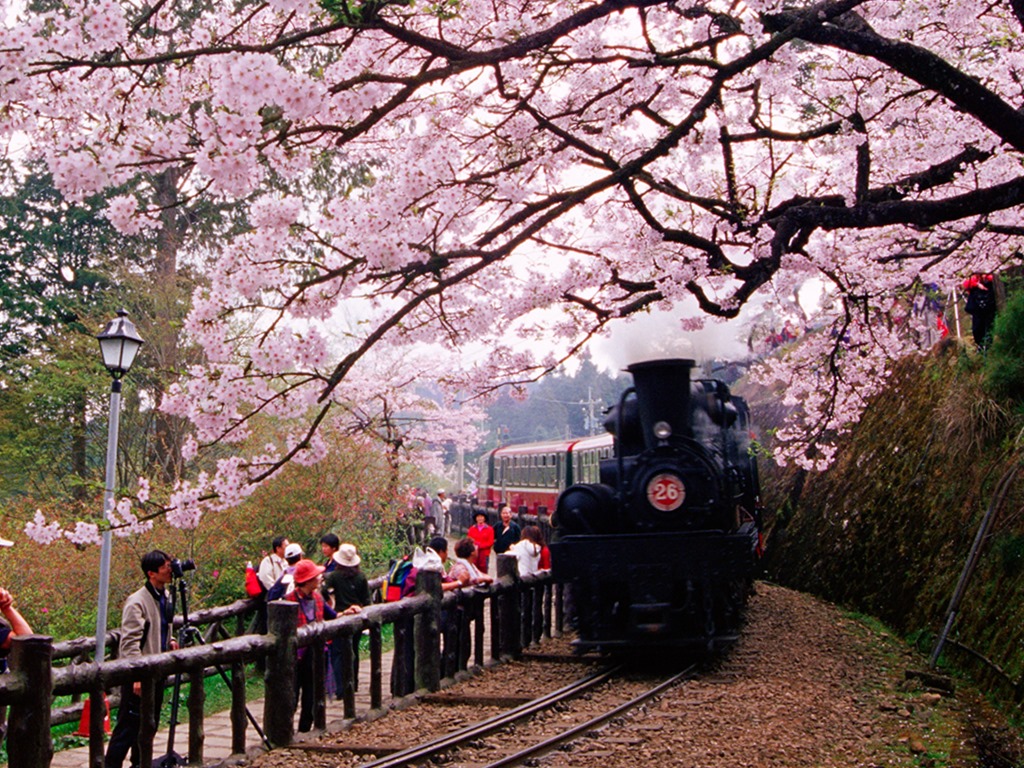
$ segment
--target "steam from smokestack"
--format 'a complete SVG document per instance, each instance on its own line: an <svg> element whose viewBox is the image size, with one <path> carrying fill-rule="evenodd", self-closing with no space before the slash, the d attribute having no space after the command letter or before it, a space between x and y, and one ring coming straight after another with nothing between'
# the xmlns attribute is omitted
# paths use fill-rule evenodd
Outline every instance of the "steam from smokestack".
<svg viewBox="0 0 1024 768"><path fill-rule="evenodd" d="M745 318L721 322L708 317L703 329L693 331L683 330L684 320L697 316L699 311L688 306L665 312L657 312L621 321L614 326L607 337L593 340L589 347L596 365L612 370L624 370L628 365L645 360L681 358L689 358L701 361L710 359L741 360L749 356L745 337L749 331Z"/></svg>

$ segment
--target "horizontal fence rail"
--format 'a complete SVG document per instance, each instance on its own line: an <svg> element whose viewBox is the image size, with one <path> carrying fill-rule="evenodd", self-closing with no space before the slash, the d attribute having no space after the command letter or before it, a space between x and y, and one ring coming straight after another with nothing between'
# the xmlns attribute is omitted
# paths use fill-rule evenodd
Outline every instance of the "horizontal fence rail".
<svg viewBox="0 0 1024 768"><path fill-rule="evenodd" d="M497 559L498 579L492 584L442 593L440 573L421 572L417 579L417 594L399 601L366 606L361 613L298 627L298 603L282 600L267 604L267 633L252 632L261 600L240 600L226 606L191 612L190 625L200 629L203 643L155 655L95 662L95 639L82 638L54 643L52 638L36 635L14 637L10 659L11 673L0 677L0 704L9 706L8 763L11 768L49 768L53 753L50 726L81 716L83 696L98 703L90 708L89 768L103 768L105 696L119 687L141 680L143 691L140 765L151 765L157 717L154 692L179 676L186 682L221 673L231 685L232 750L244 754L247 730L257 719L246 707L245 668L256 661L262 666L265 691L259 731L269 747L287 746L295 737L297 649L313 654L314 686L313 727L326 728L325 643L340 641L344 717L356 718L354 638L369 634L370 711L385 708L387 691L394 700L421 690L434 691L463 670L520 656L522 649L561 632L562 590L545 574L519 578L515 557L501 554ZM189 727L188 762L199 765L203 760L203 685L190 685L186 705ZM391 681L383 680L383 628L392 625L394 642ZM53 709L54 697L69 695L78 702ZM107 647L117 649L120 631L107 633ZM113 693L109 700L115 707L120 698ZM485 633L490 633L490 648L485 647Z"/></svg>

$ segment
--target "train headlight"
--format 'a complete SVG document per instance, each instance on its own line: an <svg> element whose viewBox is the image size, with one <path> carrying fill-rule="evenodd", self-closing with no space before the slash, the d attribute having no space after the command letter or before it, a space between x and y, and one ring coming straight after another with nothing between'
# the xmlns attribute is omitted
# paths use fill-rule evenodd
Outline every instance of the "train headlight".
<svg viewBox="0 0 1024 768"><path fill-rule="evenodd" d="M653 426L652 430L656 438L660 440L667 440L672 434L672 427L667 421L657 421Z"/></svg>

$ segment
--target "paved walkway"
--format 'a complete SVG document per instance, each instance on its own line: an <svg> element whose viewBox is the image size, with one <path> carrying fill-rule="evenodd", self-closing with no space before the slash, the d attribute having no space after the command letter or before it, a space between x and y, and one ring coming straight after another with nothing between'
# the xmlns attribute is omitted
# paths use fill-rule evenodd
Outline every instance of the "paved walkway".
<svg viewBox="0 0 1024 768"><path fill-rule="evenodd" d="M204 764L218 763L231 756L231 732L230 711L226 710L208 716L204 723ZM85 768L88 764L89 750L87 746L54 753L51 768ZM368 654L362 654L366 657L360 659L360 677L356 699L356 714L362 714L370 709L370 667ZM183 755L187 752L189 730L183 692L183 698L179 708L181 722L176 726L174 742L175 751ZM343 702L327 698L327 724L344 718ZM390 678L392 652L386 652L382 658L382 677L385 689L383 695L386 703L390 695L387 682ZM167 753L168 729L160 729L154 743L154 758ZM261 739L251 723L247 722L246 737L247 750L261 745ZM260 699L248 702L249 711L262 727L264 700ZM169 690L165 695L164 710L169 709L171 694Z"/></svg>

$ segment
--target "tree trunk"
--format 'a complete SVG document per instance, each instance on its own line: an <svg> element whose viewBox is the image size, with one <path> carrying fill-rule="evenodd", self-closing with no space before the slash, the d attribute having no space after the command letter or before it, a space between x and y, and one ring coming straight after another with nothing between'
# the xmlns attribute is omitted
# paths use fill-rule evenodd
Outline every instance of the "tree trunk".
<svg viewBox="0 0 1024 768"><path fill-rule="evenodd" d="M156 250L152 272L153 282L148 290L152 303L152 324L147 330L145 351L152 367L152 396L159 405L168 386L176 380L180 371L179 331L188 306L187 286L180 285L177 267L177 256L188 228L188 221L180 206L178 187L184 171L173 167L154 178L155 202L160 208L161 227L158 231ZM153 439L149 444L149 463L158 468L163 481L170 483L180 476L182 466L181 447L184 427L181 418L156 410L154 414Z"/></svg>

